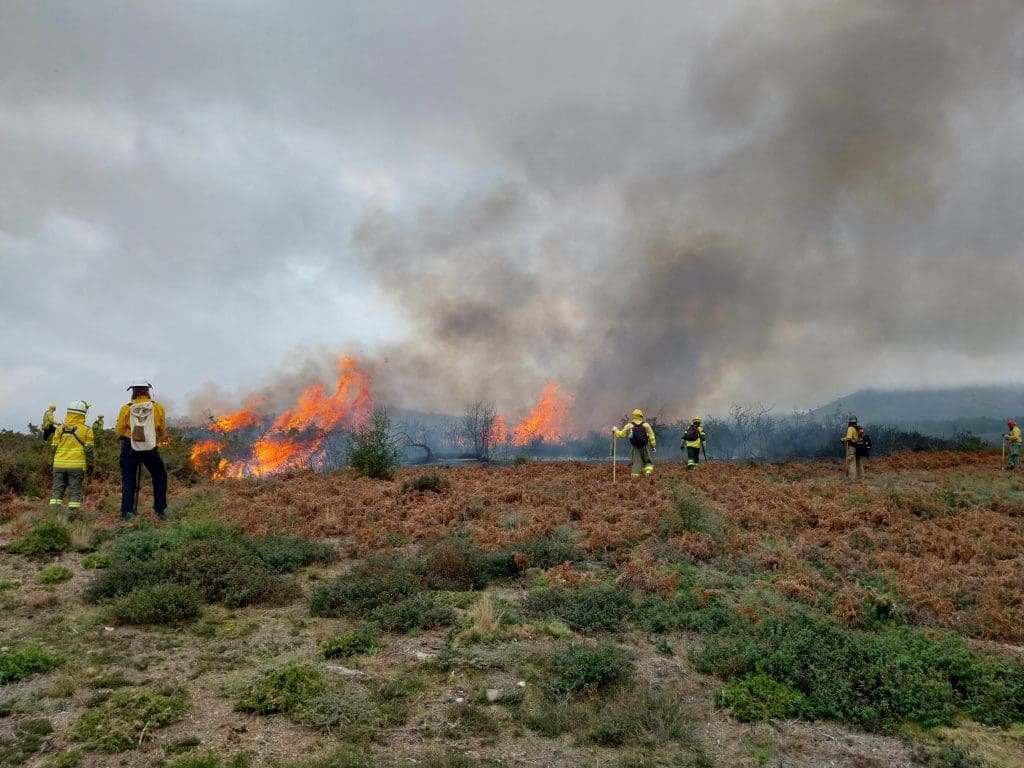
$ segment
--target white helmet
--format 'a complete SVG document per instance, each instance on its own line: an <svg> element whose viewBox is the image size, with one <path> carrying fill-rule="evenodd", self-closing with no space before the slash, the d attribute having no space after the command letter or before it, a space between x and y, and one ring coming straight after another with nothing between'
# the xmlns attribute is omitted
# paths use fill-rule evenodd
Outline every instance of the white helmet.
<svg viewBox="0 0 1024 768"><path fill-rule="evenodd" d="M148 389L152 387L151 383L144 377L136 377L132 382L129 387L127 387L128 390L140 388L144 388Z"/></svg>
<svg viewBox="0 0 1024 768"><path fill-rule="evenodd" d="M67 408L68 413L78 413L85 415L91 405L83 400L75 400L70 403Z"/></svg>

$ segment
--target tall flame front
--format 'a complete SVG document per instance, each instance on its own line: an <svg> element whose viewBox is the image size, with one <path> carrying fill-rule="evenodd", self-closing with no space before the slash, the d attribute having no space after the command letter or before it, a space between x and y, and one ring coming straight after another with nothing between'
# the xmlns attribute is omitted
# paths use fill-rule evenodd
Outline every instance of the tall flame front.
<svg viewBox="0 0 1024 768"><path fill-rule="evenodd" d="M573 396L560 394L558 382L552 381L545 386L535 407L516 426L512 433L512 443L517 446L525 446L539 440L550 442L559 440L567 436L566 415Z"/></svg>
<svg viewBox="0 0 1024 768"><path fill-rule="evenodd" d="M329 393L324 385L319 383L306 388L298 397L295 405L280 414L266 431L258 435L240 458L220 458L211 474L215 479L279 473L290 469L317 468L323 465L325 442L333 430L357 428L365 422L373 408L369 375L357 367L353 359L344 357L339 360L333 393ZM252 397L241 410L212 419L210 429L216 437L195 443L190 458L195 466L207 466L215 455L223 455L232 447L232 435L241 429L254 429L264 422L263 401Z"/></svg>

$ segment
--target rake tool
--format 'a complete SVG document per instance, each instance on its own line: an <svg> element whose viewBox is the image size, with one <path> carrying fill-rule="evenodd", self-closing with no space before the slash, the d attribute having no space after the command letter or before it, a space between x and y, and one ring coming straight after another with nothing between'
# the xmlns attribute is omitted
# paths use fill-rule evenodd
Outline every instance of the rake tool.
<svg viewBox="0 0 1024 768"><path fill-rule="evenodd" d="M617 445L617 440L615 434L613 430L611 441L611 454L613 461L613 484L617 483L616 482L617 464L617 453L616 449Z"/></svg>

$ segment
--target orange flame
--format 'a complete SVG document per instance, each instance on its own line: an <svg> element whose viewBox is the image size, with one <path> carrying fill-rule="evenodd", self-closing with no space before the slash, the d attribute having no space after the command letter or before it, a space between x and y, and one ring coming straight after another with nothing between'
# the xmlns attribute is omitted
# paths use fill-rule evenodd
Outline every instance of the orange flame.
<svg viewBox="0 0 1024 768"><path fill-rule="evenodd" d="M505 418L503 414L498 414L495 418L494 422L491 428L490 443L493 446L504 445L509 439L509 433Z"/></svg>
<svg viewBox="0 0 1024 768"><path fill-rule="evenodd" d="M291 469L317 467L323 463L322 450L329 434L336 429L357 427L365 421L373 407L369 375L357 368L354 360L344 357L339 360L334 391L329 395L325 386L318 383L306 388L297 399L296 405L280 414L268 432L253 443L249 457L230 461L222 460L213 474L213 478L274 474ZM223 439L204 441L193 446L191 458L194 466L200 466L202 461L223 449L230 431L260 424L259 399L252 397L240 411L214 419L213 429L223 435Z"/></svg>
<svg viewBox="0 0 1024 768"><path fill-rule="evenodd" d="M531 412L517 424L514 430L512 442L518 446L524 446L536 440L554 441L564 436L566 432L566 415L573 396L558 394L558 382L552 381L545 386L538 402Z"/></svg>

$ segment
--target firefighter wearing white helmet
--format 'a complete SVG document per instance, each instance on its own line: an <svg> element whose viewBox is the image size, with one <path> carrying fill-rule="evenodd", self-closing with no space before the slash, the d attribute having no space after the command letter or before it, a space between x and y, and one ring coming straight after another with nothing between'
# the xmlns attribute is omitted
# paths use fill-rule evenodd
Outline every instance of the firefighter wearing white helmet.
<svg viewBox="0 0 1024 768"><path fill-rule="evenodd" d="M63 499L66 491L68 498L67 510L72 514L81 507L84 499L84 478L92 471L95 453L93 431L85 422L89 404L81 400L74 400L68 406L63 424L55 424L55 429L51 441L51 458L53 470L53 488L49 504L51 508L60 508L63 504Z"/></svg>
<svg viewBox="0 0 1024 768"><path fill-rule="evenodd" d="M641 409L634 409L629 420L621 429L613 426L612 431L615 438L628 438L631 445L631 477L638 478L642 471L644 476L650 476L653 472L653 461L651 455L656 449L656 436L650 424L644 420L644 415Z"/></svg>
<svg viewBox="0 0 1024 768"><path fill-rule="evenodd" d="M166 420L164 406L150 398L151 383L146 379L140 378L134 380L127 389L132 392L131 401L120 408L114 432L121 443L119 461L122 482L121 519L125 521L136 514L142 465L146 467L151 477L153 486L153 508L158 517L163 518L167 505L167 473L157 446L157 441L166 435Z"/></svg>

